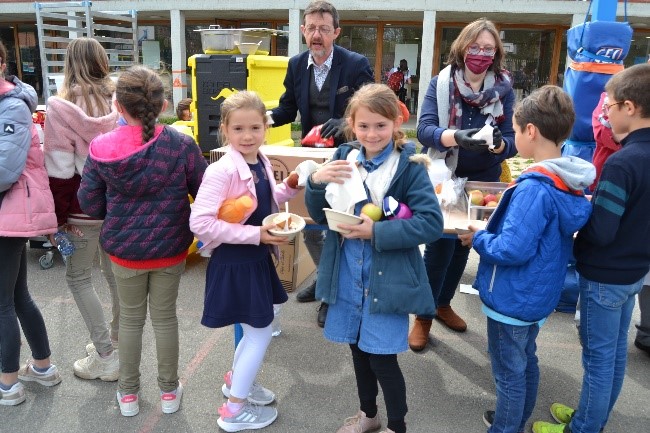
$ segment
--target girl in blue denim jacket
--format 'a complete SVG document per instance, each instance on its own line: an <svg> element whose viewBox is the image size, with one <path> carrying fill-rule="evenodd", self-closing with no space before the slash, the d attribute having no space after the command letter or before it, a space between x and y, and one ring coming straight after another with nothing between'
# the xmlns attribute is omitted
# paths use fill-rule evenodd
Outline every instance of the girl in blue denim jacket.
<svg viewBox="0 0 650 433"><path fill-rule="evenodd" d="M433 314L435 307L418 245L438 239L442 235L443 218L423 160L415 154L415 144L406 141L400 127L403 121L396 96L385 84L368 84L354 94L347 109L348 136L355 135L358 141L341 145L331 161L312 174L307 186L306 202L310 215L318 224L325 224L326 218L323 209L330 207L325 198L325 187L328 182L343 183L353 170L359 170L368 198L355 204L354 213L363 219L359 225L338 225L346 234L331 230L327 234L317 282L316 295L330 305L323 335L329 340L350 345L361 407L355 416L348 418L337 433L376 431L381 425L376 402L379 382L384 395L388 420L386 432L406 433L405 415L407 411L405 382L397 360L397 353L407 350L408 313ZM369 202L381 207L384 198L389 196L409 207L413 214L409 219L374 220L360 211Z"/></svg>

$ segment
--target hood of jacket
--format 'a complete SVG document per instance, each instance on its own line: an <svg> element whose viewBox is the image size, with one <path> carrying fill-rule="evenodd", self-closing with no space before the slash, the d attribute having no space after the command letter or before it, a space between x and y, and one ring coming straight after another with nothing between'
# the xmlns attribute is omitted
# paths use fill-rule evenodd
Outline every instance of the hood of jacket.
<svg viewBox="0 0 650 433"><path fill-rule="evenodd" d="M157 125L155 134L149 142L139 145L133 143L141 142L142 127L133 126L123 126L106 134L97 137L90 145L89 156L95 160L101 167L106 183L121 194L127 196L144 196L157 193L166 187L169 183L169 174L175 171L174 166L185 161L170 160L170 155L174 154L180 144L181 134L170 128Z"/></svg>
<svg viewBox="0 0 650 433"><path fill-rule="evenodd" d="M8 97L12 97L25 101L31 112L35 112L38 102L38 98L36 92L33 87L24 83L14 76L6 76L5 80L14 85L13 88L3 92L0 89L0 98Z"/></svg>
<svg viewBox="0 0 650 433"><path fill-rule="evenodd" d="M527 179L537 179L547 185L563 192L563 194L556 194L552 196L557 206L561 229L563 235L572 235L584 225L584 210L582 206L576 206L576 199L584 197L584 190L592 184L596 175L595 167L590 163L580 158L573 156L568 156L541 161L532 165L522 173L516 182L519 183Z"/></svg>
<svg viewBox="0 0 650 433"><path fill-rule="evenodd" d="M98 117L94 117L87 114L79 105L56 96L48 98L48 110L47 115L50 119L50 123L46 121L46 126L52 126L56 137L62 134L71 135L76 142L90 143L98 134L108 132L116 128L119 115L115 109L106 115ZM55 146L59 140L53 139L51 145ZM50 132L46 127L46 133Z"/></svg>

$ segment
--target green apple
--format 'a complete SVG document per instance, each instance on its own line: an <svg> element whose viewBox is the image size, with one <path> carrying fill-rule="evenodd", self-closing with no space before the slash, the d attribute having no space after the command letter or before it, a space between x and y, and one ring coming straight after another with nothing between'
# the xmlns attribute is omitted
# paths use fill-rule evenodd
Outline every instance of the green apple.
<svg viewBox="0 0 650 433"><path fill-rule="evenodd" d="M469 194L470 200L473 205L478 206L483 206L484 204L484 196L481 190L473 190L469 192Z"/></svg>
<svg viewBox="0 0 650 433"><path fill-rule="evenodd" d="M382 210L376 205L372 203L368 203L362 207L361 212L371 218L374 222L380 221L383 215Z"/></svg>

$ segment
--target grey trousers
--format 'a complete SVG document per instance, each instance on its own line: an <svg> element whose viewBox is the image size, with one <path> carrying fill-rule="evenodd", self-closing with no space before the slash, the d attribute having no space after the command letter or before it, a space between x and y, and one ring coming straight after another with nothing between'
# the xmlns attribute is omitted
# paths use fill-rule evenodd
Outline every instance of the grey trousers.
<svg viewBox="0 0 650 433"><path fill-rule="evenodd" d="M118 341L119 321L119 302L115 278L112 271L110 260L99 244L99 237L101 225L76 225L83 234L82 238L69 232L70 239L75 246L75 253L66 260L66 281L90 334L91 339L99 353L107 353L114 349L111 340ZM93 263L97 253L99 253L100 267L109 287L112 304L112 317L110 333L105 319L103 310L100 300L92 283L92 271Z"/></svg>

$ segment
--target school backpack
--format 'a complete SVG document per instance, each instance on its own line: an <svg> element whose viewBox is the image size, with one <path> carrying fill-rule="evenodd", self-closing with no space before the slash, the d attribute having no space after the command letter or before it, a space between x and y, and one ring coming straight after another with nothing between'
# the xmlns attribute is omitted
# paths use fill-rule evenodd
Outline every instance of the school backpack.
<svg viewBox="0 0 650 433"><path fill-rule="evenodd" d="M404 75L402 71L398 70L392 73L391 73L388 79L387 84L389 88L395 92L397 92L402 88L404 80Z"/></svg>

